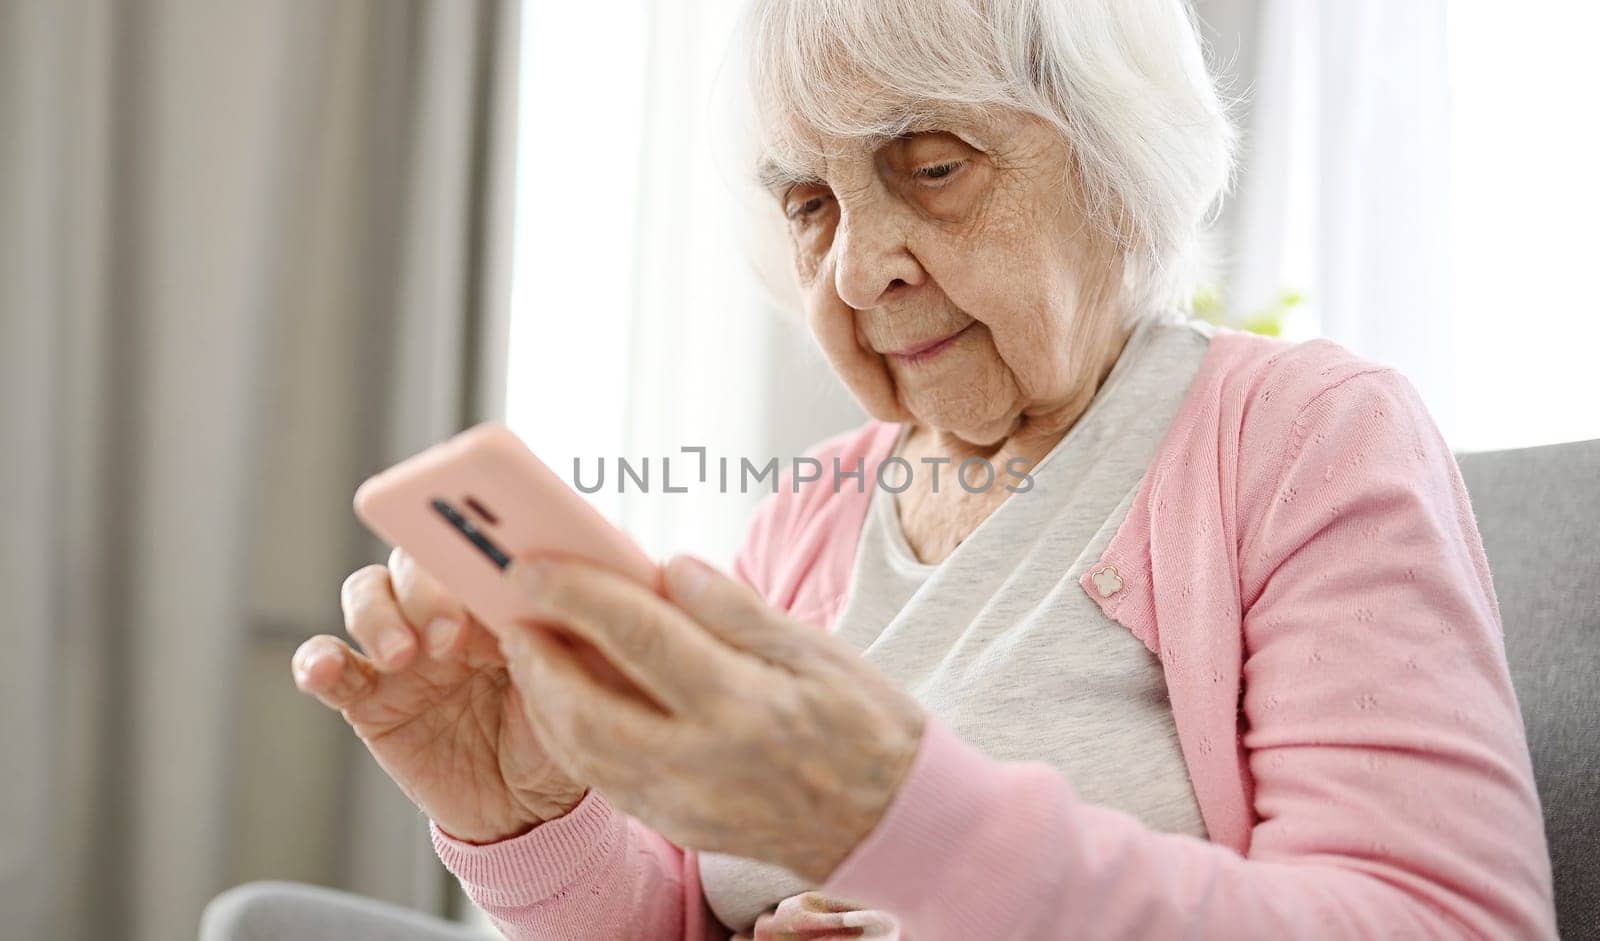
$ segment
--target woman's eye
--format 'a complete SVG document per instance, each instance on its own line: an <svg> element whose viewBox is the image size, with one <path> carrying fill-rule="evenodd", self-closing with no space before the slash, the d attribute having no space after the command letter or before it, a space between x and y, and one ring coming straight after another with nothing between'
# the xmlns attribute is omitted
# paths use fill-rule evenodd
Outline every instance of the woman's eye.
<svg viewBox="0 0 1600 941"><path fill-rule="evenodd" d="M914 172L915 176L921 179L931 181L938 181L946 179L958 170L965 161L957 160L918 168Z"/></svg>
<svg viewBox="0 0 1600 941"><path fill-rule="evenodd" d="M827 196L817 194L803 199L795 198L789 202L788 217L792 220L803 220L821 210L826 202Z"/></svg>

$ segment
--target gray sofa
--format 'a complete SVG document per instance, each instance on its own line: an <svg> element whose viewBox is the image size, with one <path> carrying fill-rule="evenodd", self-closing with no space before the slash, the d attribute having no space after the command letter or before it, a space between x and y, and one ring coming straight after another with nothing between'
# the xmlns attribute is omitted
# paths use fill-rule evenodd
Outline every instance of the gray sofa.
<svg viewBox="0 0 1600 941"><path fill-rule="evenodd" d="M1525 721L1554 869L1558 922L1565 941L1600 940L1600 440L1521 449L1456 455L1482 535L1501 612L1507 657Z"/></svg>

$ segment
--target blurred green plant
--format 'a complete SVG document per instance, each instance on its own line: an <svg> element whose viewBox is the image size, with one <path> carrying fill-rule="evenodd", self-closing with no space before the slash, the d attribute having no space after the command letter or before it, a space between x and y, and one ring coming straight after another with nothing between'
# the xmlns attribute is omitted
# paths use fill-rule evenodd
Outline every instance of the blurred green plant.
<svg viewBox="0 0 1600 941"><path fill-rule="evenodd" d="M1289 312L1306 301L1305 296L1299 291L1284 289L1272 303L1261 309L1236 318L1229 318L1225 292L1221 285L1211 284L1197 290L1190 301L1194 315L1213 324L1233 326L1246 331L1268 336L1276 337L1281 335L1285 319Z"/></svg>

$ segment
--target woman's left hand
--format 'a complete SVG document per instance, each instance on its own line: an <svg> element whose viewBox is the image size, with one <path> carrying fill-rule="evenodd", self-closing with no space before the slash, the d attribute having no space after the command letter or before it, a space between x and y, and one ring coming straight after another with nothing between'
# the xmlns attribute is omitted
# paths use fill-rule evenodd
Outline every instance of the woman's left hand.
<svg viewBox="0 0 1600 941"><path fill-rule="evenodd" d="M664 597L606 570L574 560L540 557L514 562L507 574L539 619L537 624L495 625L512 679L540 709L528 715L549 754L579 780L590 782L613 804L679 845L776 863L820 885L878 823L917 752L923 725L923 708L838 638L770 608L754 591L690 557L677 557L664 568ZM589 644L633 683L644 696L595 680L582 663Z"/></svg>
<svg viewBox="0 0 1600 941"><path fill-rule="evenodd" d="M860 909L854 903L829 897L813 891L792 896L782 901L773 912L765 913L758 917L751 935L741 934L733 936L732 941L841 941L858 938L891 941L901 938L898 921L886 912Z"/></svg>

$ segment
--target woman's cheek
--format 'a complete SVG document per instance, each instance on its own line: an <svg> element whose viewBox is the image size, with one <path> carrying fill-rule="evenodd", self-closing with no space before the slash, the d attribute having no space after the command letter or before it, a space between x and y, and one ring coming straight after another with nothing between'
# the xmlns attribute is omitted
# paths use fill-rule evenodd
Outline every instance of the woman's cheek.
<svg viewBox="0 0 1600 941"><path fill-rule="evenodd" d="M854 311L837 299L831 290L817 288L807 292L807 320L812 334L834 372L870 416L885 421L902 421L911 417L897 398L895 387L882 358L863 346L856 335Z"/></svg>
<svg viewBox="0 0 1600 941"><path fill-rule="evenodd" d="M794 266L797 278L802 290L809 292L815 287L814 283L820 271L823 255L811 246L797 239L794 255Z"/></svg>
<svg viewBox="0 0 1600 941"><path fill-rule="evenodd" d="M808 291L815 287L814 282L823 270L825 261L832 244L836 223L832 207L822 211L824 216L808 222L792 223L790 232L795 261L795 269L802 288Z"/></svg>

